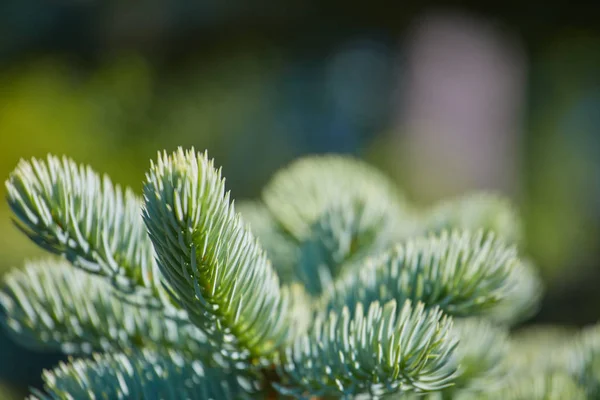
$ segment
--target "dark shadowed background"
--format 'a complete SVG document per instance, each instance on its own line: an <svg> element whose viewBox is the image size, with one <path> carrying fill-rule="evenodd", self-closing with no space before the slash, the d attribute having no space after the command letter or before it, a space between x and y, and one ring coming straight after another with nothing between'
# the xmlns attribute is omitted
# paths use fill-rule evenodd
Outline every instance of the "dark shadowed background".
<svg viewBox="0 0 600 400"><path fill-rule="evenodd" d="M330 152L350 153L369 161L393 176L414 202L425 204L470 190L483 189L504 193L520 208L525 223L527 251L540 267L548 287L542 310L532 322L581 325L598 321L600 310L600 158L600 14L592 2L582 6L562 0L551 3L462 1L458 2L362 2L361 6L341 1L174 1L128 2L85 0L4 0L0 2L0 174L4 180L21 157L43 156L47 153L66 154L111 175L118 182L140 190L145 169L158 150L183 146L206 150L223 169L234 198L254 197L275 169L304 154ZM60 357L26 352L0 333L0 399L21 398L29 385L40 385L40 369L52 366ZM41 253L11 225L8 208L3 202L0 209L0 274Z"/></svg>

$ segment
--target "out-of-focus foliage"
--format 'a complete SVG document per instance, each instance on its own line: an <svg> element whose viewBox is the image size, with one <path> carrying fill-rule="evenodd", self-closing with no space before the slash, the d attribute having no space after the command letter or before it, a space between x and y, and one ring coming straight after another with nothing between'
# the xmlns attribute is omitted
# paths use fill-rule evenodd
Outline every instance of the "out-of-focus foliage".
<svg viewBox="0 0 600 400"><path fill-rule="evenodd" d="M585 275L580 269L587 266L597 269L600 252L597 239L600 233L599 203L600 199L600 134L600 119L597 111L600 106L600 55L596 50L600 43L599 37L570 33L555 41L533 64L536 73L532 73L532 110L524 149L528 157L522 173L527 183L527 200L524 204L524 216L527 223L527 235L530 251L537 262L544 266L543 270L550 278L567 274L575 278L577 274Z"/></svg>

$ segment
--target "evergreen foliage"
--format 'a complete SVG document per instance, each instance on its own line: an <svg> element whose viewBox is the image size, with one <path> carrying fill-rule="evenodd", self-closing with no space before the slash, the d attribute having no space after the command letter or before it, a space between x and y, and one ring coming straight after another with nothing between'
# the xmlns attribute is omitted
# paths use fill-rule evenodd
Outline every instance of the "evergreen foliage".
<svg viewBox="0 0 600 400"><path fill-rule="evenodd" d="M67 158L21 161L5 183L16 225L34 242L59 257L32 261L6 275L0 297L1 323L20 344L41 351L61 351L73 358L44 373L44 389L32 391L32 398L43 399L286 399L368 399L563 399L600 398L600 328L593 326L581 332L542 328L509 335L509 330L536 312L543 289L537 271L523 252L518 214L506 199L487 193L476 193L421 209L410 206L392 182L375 169L353 158L333 155L305 157L277 173L266 186L260 199L233 204L221 174L206 154L180 149L171 154L161 153L148 170L141 198Z"/></svg>

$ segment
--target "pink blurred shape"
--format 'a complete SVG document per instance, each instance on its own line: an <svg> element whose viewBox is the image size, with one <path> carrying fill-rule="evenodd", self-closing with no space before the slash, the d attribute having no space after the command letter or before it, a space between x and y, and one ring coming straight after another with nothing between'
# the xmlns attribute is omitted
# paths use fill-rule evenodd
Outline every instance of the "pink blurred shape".
<svg viewBox="0 0 600 400"><path fill-rule="evenodd" d="M513 193L518 187L519 140L524 102L526 75L524 57L517 41L485 21L462 15L447 13L432 13L417 21L407 38L408 61L397 130L406 135L403 150L413 177L412 185L417 195L427 199L442 197L474 189L493 189Z"/></svg>

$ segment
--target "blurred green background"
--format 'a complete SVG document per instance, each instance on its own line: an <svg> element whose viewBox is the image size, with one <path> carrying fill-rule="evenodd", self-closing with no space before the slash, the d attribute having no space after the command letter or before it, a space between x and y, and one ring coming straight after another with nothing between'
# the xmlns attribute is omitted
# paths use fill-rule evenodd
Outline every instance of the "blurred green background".
<svg viewBox="0 0 600 400"><path fill-rule="evenodd" d="M562 1L552 3L418 2L353 4L339 1L255 1L148 2L3 0L0 4L0 175L4 180L20 158L64 153L139 191L145 170L158 150L193 146L210 154L222 168L235 199L256 196L273 171L302 154L330 152L351 153L376 165L395 178L415 203L426 204L471 190L495 190L511 198L522 212L526 234L526 250L540 267L548 286L542 310L532 322L578 325L596 322L600 316L600 249L600 18L594 3L578 6ZM21 398L29 385L40 385L40 368L52 366L61 357L26 352L0 333L0 399ZM0 274L42 254L12 226L6 204L0 203Z"/></svg>

